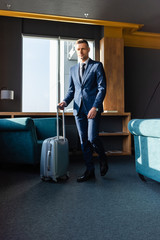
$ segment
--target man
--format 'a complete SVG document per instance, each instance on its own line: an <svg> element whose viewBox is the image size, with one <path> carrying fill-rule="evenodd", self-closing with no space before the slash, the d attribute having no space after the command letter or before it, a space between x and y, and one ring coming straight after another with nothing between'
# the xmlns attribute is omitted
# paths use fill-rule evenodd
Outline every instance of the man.
<svg viewBox="0 0 160 240"><path fill-rule="evenodd" d="M95 177L94 169L93 156L93 150L98 153L99 157L100 167L100 173L102 177L107 173L108 169L107 157L106 156L101 142L99 138L99 126L101 113L103 112L103 102L106 92L106 80L104 71L103 66L101 62L94 61L89 58L89 53L90 49L87 41L83 39L79 39L76 43L76 49L77 53L80 63L70 68L69 88L66 96L63 101L59 105L60 109L64 109L74 98L73 112L75 119L80 139L81 146L86 167L86 170L83 175L77 178L77 182L82 182L86 181Z"/></svg>

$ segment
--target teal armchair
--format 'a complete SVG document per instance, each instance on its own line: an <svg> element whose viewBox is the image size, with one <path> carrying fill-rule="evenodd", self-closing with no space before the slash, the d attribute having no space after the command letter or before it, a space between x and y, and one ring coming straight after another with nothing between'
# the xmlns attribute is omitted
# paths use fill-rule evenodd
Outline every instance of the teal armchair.
<svg viewBox="0 0 160 240"><path fill-rule="evenodd" d="M134 119L129 122L128 127L129 131L133 134L134 138L135 154L136 170L142 180L147 180L143 177L145 176L152 179L157 181L160 182L160 119Z"/></svg>
<svg viewBox="0 0 160 240"><path fill-rule="evenodd" d="M57 126L57 122L56 118L36 118L34 119L27 117L26 118L0 119L0 162L11 163L26 164L30 164L37 165L40 161L41 147L44 139L56 136Z"/></svg>

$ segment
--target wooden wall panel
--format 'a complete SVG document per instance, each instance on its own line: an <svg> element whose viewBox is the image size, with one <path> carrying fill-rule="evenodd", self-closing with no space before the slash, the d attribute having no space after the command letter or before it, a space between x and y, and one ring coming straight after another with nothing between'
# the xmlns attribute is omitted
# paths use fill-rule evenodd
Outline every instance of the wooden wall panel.
<svg viewBox="0 0 160 240"><path fill-rule="evenodd" d="M116 110L119 112L124 112L124 40L121 38L112 38L104 37L100 42L100 60L103 62L107 80L107 91L106 96L104 102L104 110L112 111Z"/></svg>

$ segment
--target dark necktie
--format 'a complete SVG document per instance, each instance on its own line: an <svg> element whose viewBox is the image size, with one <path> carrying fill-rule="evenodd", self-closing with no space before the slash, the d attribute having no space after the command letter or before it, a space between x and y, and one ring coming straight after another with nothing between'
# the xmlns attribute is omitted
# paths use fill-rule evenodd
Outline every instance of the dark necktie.
<svg viewBox="0 0 160 240"><path fill-rule="evenodd" d="M80 74L81 80L82 82L82 78L85 70L85 65L87 64L83 63L82 62L80 69Z"/></svg>

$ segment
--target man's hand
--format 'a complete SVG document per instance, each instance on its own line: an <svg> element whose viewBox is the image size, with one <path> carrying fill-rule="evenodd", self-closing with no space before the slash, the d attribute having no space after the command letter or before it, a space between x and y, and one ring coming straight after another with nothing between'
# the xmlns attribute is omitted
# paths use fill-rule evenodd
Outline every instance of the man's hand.
<svg viewBox="0 0 160 240"><path fill-rule="evenodd" d="M88 114L87 118L90 119L92 119L96 117L97 113L97 111L95 107L92 107Z"/></svg>
<svg viewBox="0 0 160 240"><path fill-rule="evenodd" d="M58 104L59 108L62 110L64 110L64 107L66 107L66 102L62 101L62 102Z"/></svg>

